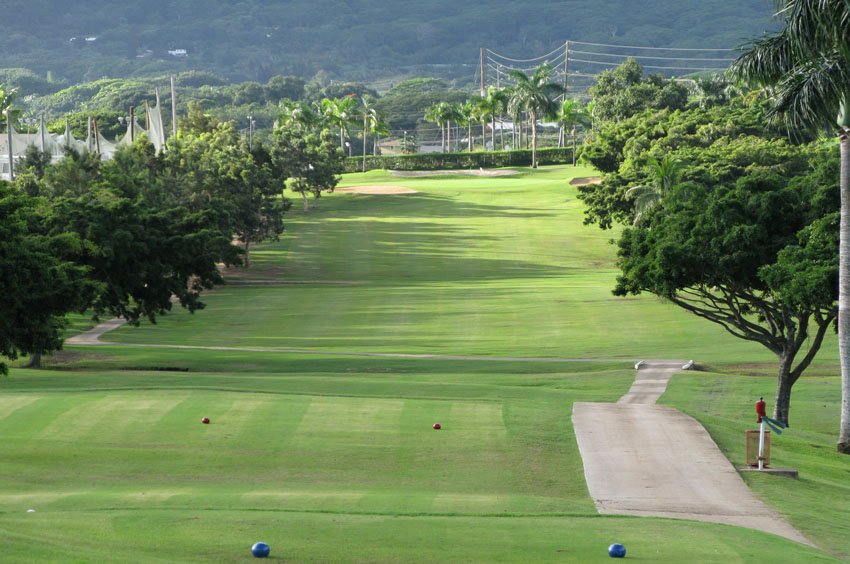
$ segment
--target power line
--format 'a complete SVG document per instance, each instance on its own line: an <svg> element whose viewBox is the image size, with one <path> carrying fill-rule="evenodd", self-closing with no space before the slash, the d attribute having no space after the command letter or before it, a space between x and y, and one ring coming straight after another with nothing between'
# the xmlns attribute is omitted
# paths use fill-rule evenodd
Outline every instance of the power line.
<svg viewBox="0 0 850 564"><path fill-rule="evenodd" d="M710 72L721 73L735 60L724 55L738 50L727 48L702 48L654 47L597 43L574 41L567 41L544 55L530 58L509 57L484 48L480 50L480 66L484 75L483 83L507 85L513 82L509 72L516 70L528 74L534 71L539 64L544 62L552 65L552 81L562 82L571 95L584 94L598 73L606 69L618 66L629 59L634 59L644 68L671 78L685 74Z"/></svg>
<svg viewBox="0 0 850 564"><path fill-rule="evenodd" d="M669 60L678 61L682 60L689 61L716 61L731 62L735 60L734 58L709 58L687 57L663 57L653 56L629 55L629 57L638 60L642 60L646 59L653 60ZM625 57L622 54L604 53L574 50L570 50L570 53L575 53L585 55L589 55L613 57Z"/></svg>
<svg viewBox="0 0 850 564"><path fill-rule="evenodd" d="M737 51L737 49L731 48L684 48L662 47L631 46L583 42L576 41L570 41L571 44L594 46L612 48L635 49L642 50L651 50L697 52L701 52L728 51L728 52Z"/></svg>

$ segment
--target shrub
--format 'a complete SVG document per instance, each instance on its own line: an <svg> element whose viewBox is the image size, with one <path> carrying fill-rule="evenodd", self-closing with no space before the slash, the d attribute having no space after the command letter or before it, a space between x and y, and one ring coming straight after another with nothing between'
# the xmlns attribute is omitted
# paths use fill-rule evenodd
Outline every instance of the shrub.
<svg viewBox="0 0 850 564"><path fill-rule="evenodd" d="M531 150L515 150L511 151L493 151L445 153L436 153L384 156L366 156L366 170L382 169L407 171L422 170L439 170L493 168L531 165ZM546 148L537 150L538 164L543 165L572 163L572 147L564 148ZM345 172L362 172L363 156L345 158Z"/></svg>

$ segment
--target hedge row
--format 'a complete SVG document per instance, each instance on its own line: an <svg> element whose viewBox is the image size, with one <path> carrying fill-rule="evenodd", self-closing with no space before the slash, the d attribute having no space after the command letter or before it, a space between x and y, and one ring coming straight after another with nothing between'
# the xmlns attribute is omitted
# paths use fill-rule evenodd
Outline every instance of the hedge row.
<svg viewBox="0 0 850 564"><path fill-rule="evenodd" d="M531 150L514 150L512 151L493 151L446 153L434 153L388 156L366 156L366 170L382 169L406 171L494 168L531 165ZM538 164L543 165L573 163L572 147L563 148L544 148L537 151ZM355 172L362 171L363 157L350 157L345 159L345 172Z"/></svg>

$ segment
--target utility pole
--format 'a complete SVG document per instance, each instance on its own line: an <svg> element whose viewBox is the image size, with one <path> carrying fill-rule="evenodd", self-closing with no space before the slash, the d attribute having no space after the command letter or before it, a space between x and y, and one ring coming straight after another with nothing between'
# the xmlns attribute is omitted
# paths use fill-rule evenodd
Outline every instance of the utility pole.
<svg viewBox="0 0 850 564"><path fill-rule="evenodd" d="M172 120L172 133L175 137L177 134L177 115L176 111L177 107L176 94L175 79L173 74L170 78L171 92L171 98Z"/></svg>
<svg viewBox="0 0 850 564"><path fill-rule="evenodd" d="M5 113L7 128L8 156L9 160L9 169L10 181L14 181L14 168L13 157L12 134L12 129L10 115L10 108L8 106L5 110Z"/></svg>
<svg viewBox="0 0 850 564"><path fill-rule="evenodd" d="M40 137L40 148L41 152L45 152L45 131L44 114L40 114L40 125L39 129Z"/></svg>
<svg viewBox="0 0 850 564"><path fill-rule="evenodd" d="M485 83L484 70L484 48L480 48L480 90L481 96L483 99L486 95Z"/></svg>
<svg viewBox="0 0 850 564"><path fill-rule="evenodd" d="M130 123L129 129L130 135L130 140L131 144L135 141L135 127L134 129L135 122L135 110L134 106L130 106L129 110L130 116L129 115Z"/></svg>
<svg viewBox="0 0 850 564"><path fill-rule="evenodd" d="M253 150L252 149L252 145L253 125L254 121L252 115L247 115L248 124L247 139L249 151Z"/></svg>
<svg viewBox="0 0 850 564"><path fill-rule="evenodd" d="M565 50L564 73L563 85L564 97L565 102L568 96L568 85L569 63L569 54L570 42L568 39L565 43Z"/></svg>

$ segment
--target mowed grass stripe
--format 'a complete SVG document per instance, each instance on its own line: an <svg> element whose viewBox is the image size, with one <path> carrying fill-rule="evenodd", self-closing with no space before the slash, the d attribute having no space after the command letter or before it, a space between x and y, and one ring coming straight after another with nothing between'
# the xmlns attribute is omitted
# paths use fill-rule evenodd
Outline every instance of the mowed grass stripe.
<svg viewBox="0 0 850 564"><path fill-rule="evenodd" d="M347 438L369 442L373 442L375 437L380 437L381 442L391 440L393 435L397 435L404 405L404 400L344 398L314 398L297 431L294 440L308 442L327 437Z"/></svg>
<svg viewBox="0 0 850 564"><path fill-rule="evenodd" d="M39 400L39 396L34 396L30 394L24 395L13 395L0 396L0 421L5 419L17 410L33 403Z"/></svg>
<svg viewBox="0 0 850 564"><path fill-rule="evenodd" d="M55 419L40 433L39 438L62 441L87 439L95 443L139 439L143 439L148 433L149 428L181 402L181 398L167 397L151 399L132 394L109 394L86 398L80 397L81 403Z"/></svg>

